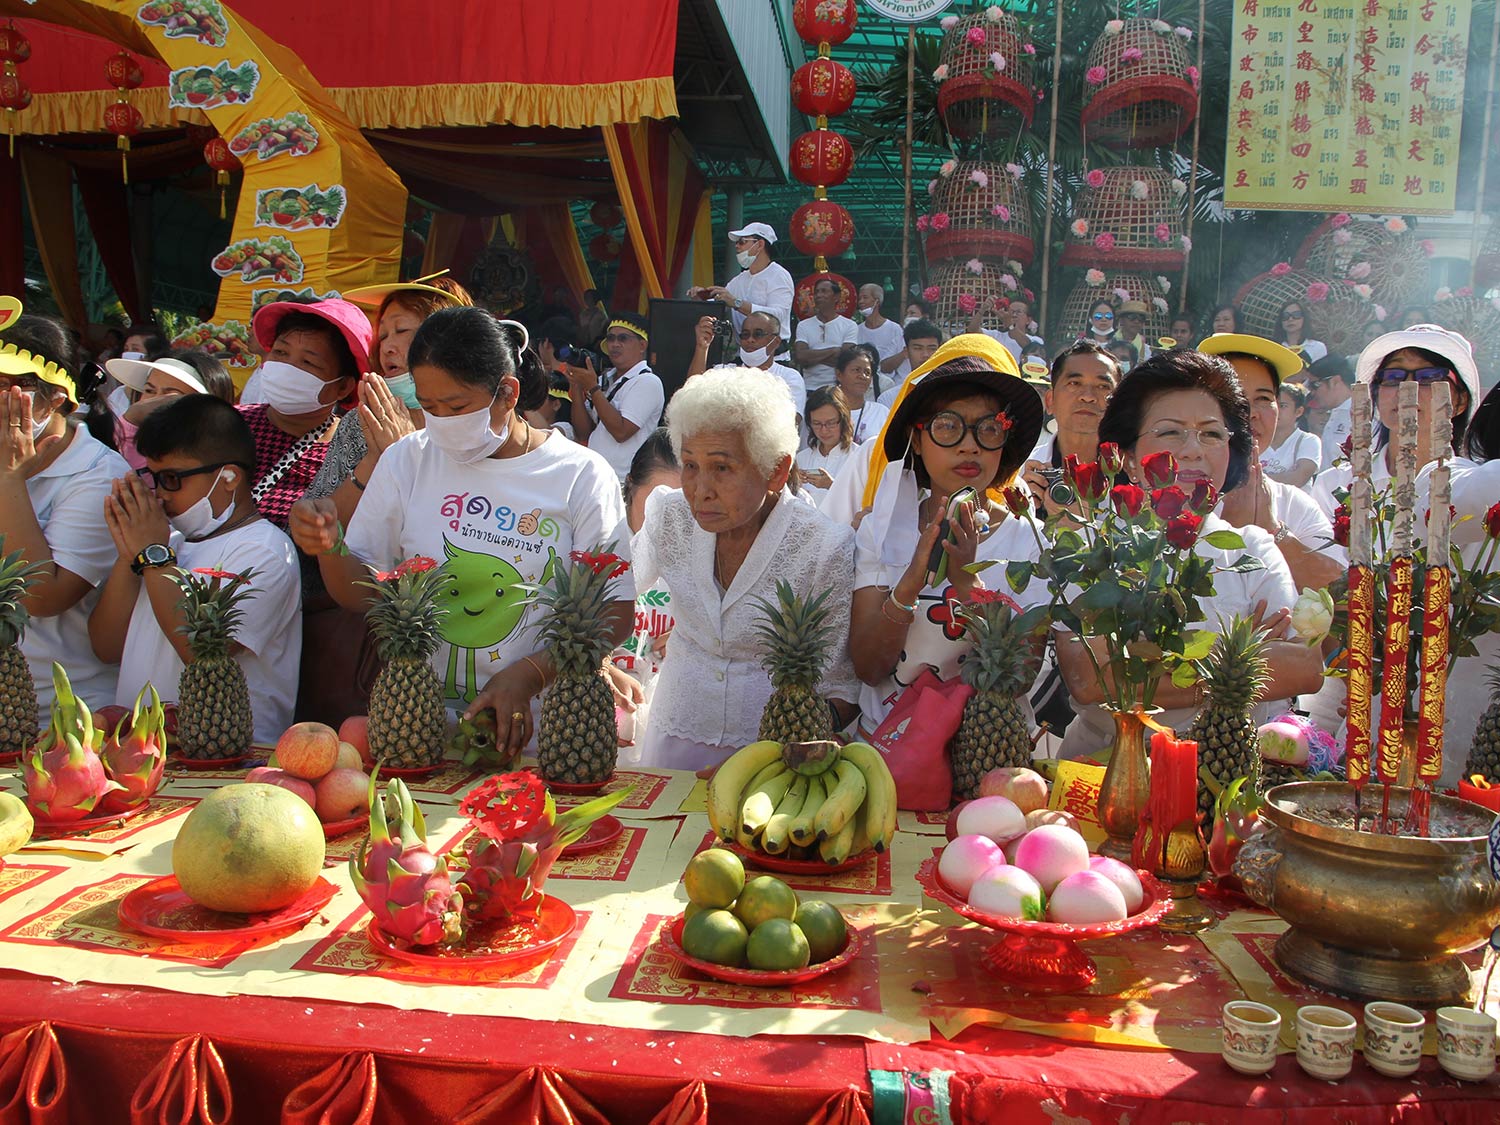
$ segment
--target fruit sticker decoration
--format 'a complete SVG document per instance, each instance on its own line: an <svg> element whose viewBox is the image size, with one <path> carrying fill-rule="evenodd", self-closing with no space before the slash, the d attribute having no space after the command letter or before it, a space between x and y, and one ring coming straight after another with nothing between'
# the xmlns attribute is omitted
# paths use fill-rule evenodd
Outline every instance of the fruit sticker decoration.
<svg viewBox="0 0 1500 1125"><path fill-rule="evenodd" d="M297 283L303 279L304 263L290 241L280 234L264 240L248 238L234 242L212 260L211 269L223 279L237 273L241 282L248 283L269 278L282 283Z"/></svg>
<svg viewBox="0 0 1500 1125"><path fill-rule="evenodd" d="M191 38L208 47L221 48L226 45L230 27L221 5L215 0L153 0L138 8L136 18L142 25L159 27L167 38Z"/></svg>
<svg viewBox="0 0 1500 1125"><path fill-rule="evenodd" d="M337 184L323 190L318 184L308 184L301 187L282 187L259 190L256 194L256 224L291 231L336 227L344 212L347 200L345 188Z"/></svg>
<svg viewBox="0 0 1500 1125"><path fill-rule="evenodd" d="M168 80L169 106L208 110L228 105L247 103L252 100L260 79L260 70L253 60L248 60L233 68L228 61L220 61L214 67L194 66L171 71Z"/></svg>
<svg viewBox="0 0 1500 1125"><path fill-rule="evenodd" d="M281 118L263 118L241 129L229 142L231 152L242 158L252 152L260 162L285 154L294 157L307 155L318 147L319 134L306 115L299 112L292 112Z"/></svg>

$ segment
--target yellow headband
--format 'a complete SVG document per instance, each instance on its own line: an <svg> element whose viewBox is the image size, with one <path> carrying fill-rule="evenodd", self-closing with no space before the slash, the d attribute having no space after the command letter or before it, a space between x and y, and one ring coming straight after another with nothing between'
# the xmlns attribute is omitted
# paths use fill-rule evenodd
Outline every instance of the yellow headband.
<svg viewBox="0 0 1500 1125"><path fill-rule="evenodd" d="M2 344L0 348L0 375L16 377L33 376L41 381L57 387L64 391L70 404L78 406L75 381L64 368L13 344ZM0 296L0 334L16 322L22 311L21 301L11 296Z"/></svg>
<svg viewBox="0 0 1500 1125"><path fill-rule="evenodd" d="M623 329L636 335L644 341L648 339L647 333L637 325L622 319L617 319L610 322L608 329Z"/></svg>

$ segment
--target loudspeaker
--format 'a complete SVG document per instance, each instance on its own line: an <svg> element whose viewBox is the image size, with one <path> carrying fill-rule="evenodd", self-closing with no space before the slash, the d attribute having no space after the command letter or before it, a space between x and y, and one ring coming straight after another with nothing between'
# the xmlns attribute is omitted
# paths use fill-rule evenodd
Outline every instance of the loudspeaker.
<svg viewBox="0 0 1500 1125"><path fill-rule="evenodd" d="M695 328L700 318L706 315L728 320L731 311L724 302L690 299L651 299L649 311L649 346L651 370L662 380L667 402L684 383L695 350ZM709 349L707 366L712 367L725 361L723 341L716 339Z"/></svg>

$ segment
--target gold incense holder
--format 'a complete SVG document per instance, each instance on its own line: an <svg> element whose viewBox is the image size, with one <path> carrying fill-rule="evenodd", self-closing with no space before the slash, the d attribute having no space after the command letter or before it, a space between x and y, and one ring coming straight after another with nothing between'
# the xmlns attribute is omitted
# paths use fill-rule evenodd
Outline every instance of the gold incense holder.
<svg viewBox="0 0 1500 1125"><path fill-rule="evenodd" d="M1196 933L1211 927L1217 922L1216 916L1203 905L1197 894L1197 888L1204 875L1207 855L1200 833L1195 826L1179 826L1169 834L1158 875L1172 895L1173 905L1158 924L1160 929L1173 933Z"/></svg>
<svg viewBox="0 0 1500 1125"><path fill-rule="evenodd" d="M1360 999L1387 999L1425 1008L1469 1002L1470 974L1458 955L1484 944L1500 920L1500 885L1488 868L1487 835L1495 814L1473 803L1439 795L1431 797L1431 825L1437 837L1419 838L1386 835L1366 830L1380 814L1384 790L1374 782L1365 787L1360 828L1354 827L1354 789L1345 783L1308 782L1277 786L1268 793L1261 815L1269 829L1245 843L1233 867L1250 898L1287 921L1289 928L1275 945L1274 960L1288 974L1327 991ZM1398 825L1406 821L1410 789L1390 788L1390 821Z"/></svg>

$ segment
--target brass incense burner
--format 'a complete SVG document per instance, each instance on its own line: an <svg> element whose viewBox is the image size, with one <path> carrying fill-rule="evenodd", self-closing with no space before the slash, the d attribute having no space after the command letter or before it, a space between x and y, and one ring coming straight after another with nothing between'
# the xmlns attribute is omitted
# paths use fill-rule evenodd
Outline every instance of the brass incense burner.
<svg viewBox="0 0 1500 1125"><path fill-rule="evenodd" d="M1275 960L1288 974L1333 993L1365 999L1384 999L1428 1007L1467 1002L1471 977L1457 955L1484 944L1500 919L1500 884L1488 870L1487 834L1495 814L1473 803L1437 795L1431 797L1432 838L1383 835L1354 828L1354 790L1345 783L1309 782L1273 787L1260 815L1271 827L1245 844L1233 867L1251 899L1280 915L1290 927L1275 946ZM1381 811L1383 787L1372 783L1366 787L1361 827L1368 827ZM1410 789L1391 787L1390 818L1395 825L1405 821Z"/></svg>

